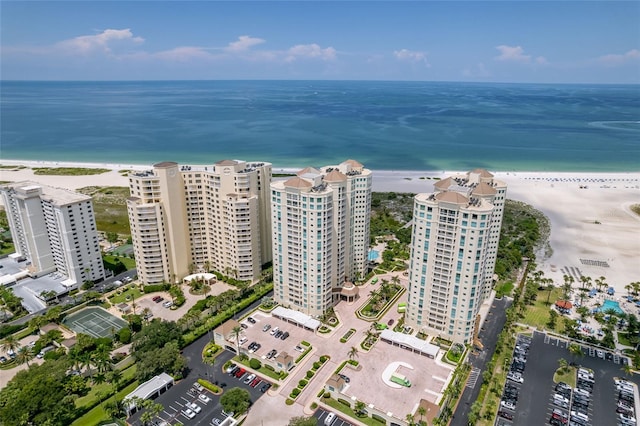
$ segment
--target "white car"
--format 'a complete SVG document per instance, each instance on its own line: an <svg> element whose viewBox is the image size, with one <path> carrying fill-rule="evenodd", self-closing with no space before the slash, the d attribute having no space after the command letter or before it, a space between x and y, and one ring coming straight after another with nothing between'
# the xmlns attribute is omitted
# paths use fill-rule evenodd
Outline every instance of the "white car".
<svg viewBox="0 0 640 426"><path fill-rule="evenodd" d="M515 411L515 405L511 402L502 400L500 403L501 407L502 405L503 407L513 411L514 409Z"/></svg>
<svg viewBox="0 0 640 426"><path fill-rule="evenodd" d="M206 404L207 402L208 404L211 400L208 396L204 394L200 394L198 397L199 400Z"/></svg>
<svg viewBox="0 0 640 426"><path fill-rule="evenodd" d="M190 409L196 413L196 414L201 412L202 408L200 406L193 402L187 402L185 405Z"/></svg>
<svg viewBox="0 0 640 426"><path fill-rule="evenodd" d="M236 364L231 364L225 371L227 374L232 372L231 371L236 367Z"/></svg>
<svg viewBox="0 0 640 426"><path fill-rule="evenodd" d="M173 302L171 301L167 301L163 303L163 307L167 308L171 308L169 307L173 306Z"/></svg>
<svg viewBox="0 0 640 426"><path fill-rule="evenodd" d="M182 414L186 417L190 419L192 419L195 417L196 413L190 409L188 408L184 410L182 410Z"/></svg>
<svg viewBox="0 0 640 426"><path fill-rule="evenodd" d="M511 380L518 383L523 383L524 381L523 377L519 374L511 373L507 375L507 379Z"/></svg>
<svg viewBox="0 0 640 426"><path fill-rule="evenodd" d="M299 352L303 353L305 350L304 348L298 345L297 347L296 345L294 349Z"/></svg>
<svg viewBox="0 0 640 426"><path fill-rule="evenodd" d="M244 383L247 384L248 384L255 379L256 375L255 374L251 374L245 378Z"/></svg>

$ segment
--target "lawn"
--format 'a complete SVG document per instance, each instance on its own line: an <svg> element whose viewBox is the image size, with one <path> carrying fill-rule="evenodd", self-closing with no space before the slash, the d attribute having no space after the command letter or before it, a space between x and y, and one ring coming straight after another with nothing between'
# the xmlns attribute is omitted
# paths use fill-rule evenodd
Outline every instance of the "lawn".
<svg viewBox="0 0 640 426"><path fill-rule="evenodd" d="M91 389L87 395L78 398L75 402L76 407L80 408L87 405L92 405L98 397L98 393L103 393L112 389L112 385L108 383L103 383L98 385L91 385ZM130 380L135 376L136 370L136 366L135 364L122 371L122 377L121 382L126 382Z"/></svg>
<svg viewBox="0 0 640 426"><path fill-rule="evenodd" d="M136 287L132 289L131 288L119 295L117 293L113 298L109 298L109 300L112 304L116 304L124 302L130 302L132 296L136 299L145 294ZM128 295L129 299L126 299Z"/></svg>
<svg viewBox="0 0 640 426"><path fill-rule="evenodd" d="M628 333L624 333L618 332L618 340L620 344L633 347L633 345L630 341L628 337Z"/></svg>
<svg viewBox="0 0 640 426"><path fill-rule="evenodd" d="M128 270L134 269L136 266L135 260L127 257L119 256L115 256L111 255L103 254L103 258L108 262L113 263L115 262L115 259L119 259L125 266Z"/></svg>
<svg viewBox="0 0 640 426"><path fill-rule="evenodd" d="M554 382L557 383L562 382L566 383L572 387L576 386L576 367L568 367L566 370L561 372L562 369L559 368L554 375Z"/></svg>
<svg viewBox="0 0 640 426"><path fill-rule="evenodd" d="M108 420L109 418L102 408L102 405L98 405L81 417L75 420L70 426L75 426L96 425L103 421ZM130 393L138 386L138 382L135 381L129 385L121 390L116 394L116 399L120 400ZM107 399L104 403L113 399L113 395L111 398Z"/></svg>
<svg viewBox="0 0 640 426"><path fill-rule="evenodd" d="M537 298L533 305L527 305L523 320L518 321L533 326L539 329L548 329L547 323L549 319L551 306L546 304L548 292L547 290L540 290L538 294ZM562 290L559 288L554 288L551 292L549 300L551 304L560 299L562 295ZM564 330L563 316L559 316L555 327L554 331L559 332Z"/></svg>
<svg viewBox="0 0 640 426"><path fill-rule="evenodd" d="M0 251L0 255L7 255L15 252L15 248L13 243L11 242L3 242L1 246Z"/></svg>
<svg viewBox="0 0 640 426"><path fill-rule="evenodd" d="M369 426L379 426L384 423L369 417L357 417L354 411L349 407L343 404L332 398L320 398L324 403L350 417L357 420L362 423Z"/></svg>
<svg viewBox="0 0 640 426"><path fill-rule="evenodd" d="M511 295L511 293L514 287L514 283L512 281L508 281L498 285L496 288L496 297L499 298L506 295Z"/></svg>

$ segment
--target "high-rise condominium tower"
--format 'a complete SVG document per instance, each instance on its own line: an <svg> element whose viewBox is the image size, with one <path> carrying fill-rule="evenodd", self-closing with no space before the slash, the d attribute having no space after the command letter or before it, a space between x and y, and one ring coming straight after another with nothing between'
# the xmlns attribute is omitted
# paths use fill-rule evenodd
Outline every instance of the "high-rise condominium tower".
<svg viewBox="0 0 640 426"><path fill-rule="evenodd" d="M68 277L62 284L68 287L77 287L87 281L97 282L105 279L105 274L99 244L92 201L91 197L70 191L30 182L21 182L4 185L0 189L17 255L26 259L31 276L41 276L55 271Z"/></svg>
<svg viewBox="0 0 640 426"><path fill-rule="evenodd" d="M481 168L462 175L449 177L435 184L433 193L416 194L414 205L408 304L406 319L407 323L428 333L435 334L456 342L467 343L473 338L475 319L481 304L491 292L506 193L506 184L493 178L492 174Z"/></svg>
<svg viewBox="0 0 640 426"><path fill-rule="evenodd" d="M362 277L366 273L369 237L372 173L357 161L348 160L336 166L328 166L320 169L308 168L299 171L296 176L289 179L271 183L271 203L274 285L274 298L280 304L313 316L321 315L334 304L333 291L339 291L344 282Z"/></svg>
<svg viewBox="0 0 640 426"><path fill-rule="evenodd" d="M269 218L269 185L271 178L271 163L251 163L233 160L224 160L207 167L180 166L173 162L156 163L151 171L130 174L129 179L131 196L127 202L131 230L139 277L145 283L175 282L194 271L214 270L236 279L253 281L260 278L262 265L271 261L271 234Z"/></svg>

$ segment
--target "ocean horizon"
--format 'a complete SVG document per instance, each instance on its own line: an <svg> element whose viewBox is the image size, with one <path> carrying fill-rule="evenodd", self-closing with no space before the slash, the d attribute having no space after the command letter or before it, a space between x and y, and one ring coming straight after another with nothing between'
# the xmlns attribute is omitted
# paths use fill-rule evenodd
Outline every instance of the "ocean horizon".
<svg viewBox="0 0 640 426"><path fill-rule="evenodd" d="M8 160L143 164L172 160L184 164L208 164L224 159L272 162L275 169L335 164L352 157L373 170L463 170L480 167L495 171L632 172L640 170L640 85L538 84L371 81L235 80L199 81L109 81L82 82L0 81L0 159Z"/></svg>

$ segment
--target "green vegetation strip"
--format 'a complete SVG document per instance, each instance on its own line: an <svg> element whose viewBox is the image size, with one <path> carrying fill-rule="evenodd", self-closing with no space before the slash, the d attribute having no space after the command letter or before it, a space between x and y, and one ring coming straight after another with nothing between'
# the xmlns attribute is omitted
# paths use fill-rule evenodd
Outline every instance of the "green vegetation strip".
<svg viewBox="0 0 640 426"><path fill-rule="evenodd" d="M109 416L105 412L102 406L114 400L114 396L104 401L102 405L98 405L79 418L74 421L70 426L78 426L95 425L103 421L109 420ZM135 381L118 392L115 397L115 400L121 400L138 386L138 382Z"/></svg>
<svg viewBox="0 0 640 426"><path fill-rule="evenodd" d="M77 168L60 167L56 168L33 168L34 174L37 175L55 175L70 176L93 175L102 174L111 171L110 169L98 168Z"/></svg>
<svg viewBox="0 0 640 426"><path fill-rule="evenodd" d="M379 426L384 423L369 417L360 417L356 416L355 412L349 407L343 404L332 398L322 398L323 402L331 407L352 418L357 420L362 423L369 426Z"/></svg>

